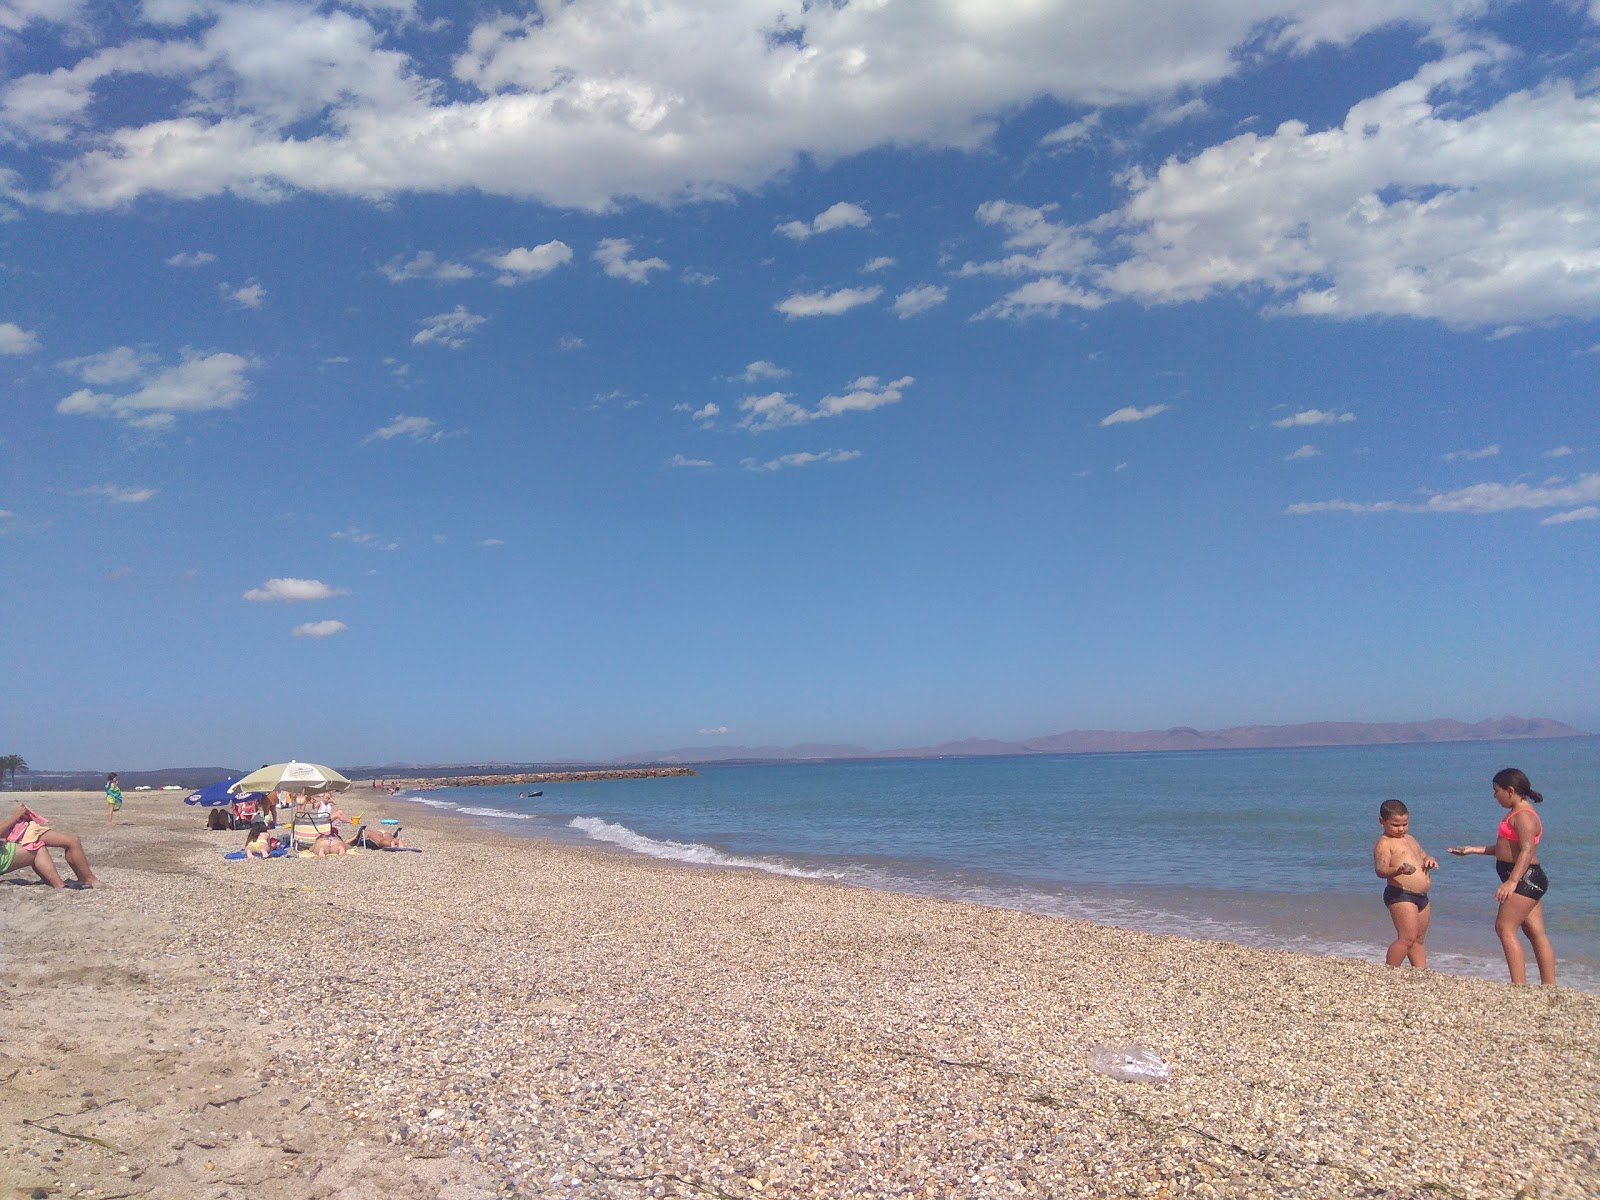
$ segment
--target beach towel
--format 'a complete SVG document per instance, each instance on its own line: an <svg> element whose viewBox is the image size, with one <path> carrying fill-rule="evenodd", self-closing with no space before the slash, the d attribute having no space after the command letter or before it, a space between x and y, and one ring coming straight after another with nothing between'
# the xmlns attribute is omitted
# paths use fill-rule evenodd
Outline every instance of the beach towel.
<svg viewBox="0 0 1600 1200"><path fill-rule="evenodd" d="M282 858L288 856L289 852L288 847L279 847L268 852L267 858ZM238 861L246 859L245 851L241 850L224 853L225 860Z"/></svg>
<svg viewBox="0 0 1600 1200"><path fill-rule="evenodd" d="M48 820L30 808L24 807L24 819L17 822L5 835L4 841L18 845L24 850L32 852L43 847L43 837L49 828Z"/></svg>

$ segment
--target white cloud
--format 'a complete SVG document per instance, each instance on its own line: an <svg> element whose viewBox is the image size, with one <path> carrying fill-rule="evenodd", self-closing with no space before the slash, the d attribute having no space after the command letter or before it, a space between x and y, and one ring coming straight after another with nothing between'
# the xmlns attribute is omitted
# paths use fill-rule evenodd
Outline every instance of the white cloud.
<svg viewBox="0 0 1600 1200"><path fill-rule="evenodd" d="M560 336L557 343L559 350L570 352L585 349L587 344L583 337L569 334Z"/></svg>
<svg viewBox="0 0 1600 1200"><path fill-rule="evenodd" d="M259 365L255 360L227 352L206 354L185 348L179 364L163 367L150 353L126 347L117 347L98 354L62 362L62 367L90 385L137 385L118 394L83 388L58 402L56 412L67 415L88 415L112 417L138 428L154 430L169 428L180 413L231 409L248 397L251 388L245 373Z"/></svg>
<svg viewBox="0 0 1600 1200"><path fill-rule="evenodd" d="M780 224L775 231L794 240L803 241L814 235L845 228L864 228L870 226L871 218L864 207L850 202L838 202L816 216L811 222L791 221Z"/></svg>
<svg viewBox="0 0 1600 1200"><path fill-rule="evenodd" d="M718 282L719 276L708 272L691 269L687 269L680 276L682 282L689 286L708 287Z"/></svg>
<svg viewBox="0 0 1600 1200"><path fill-rule="evenodd" d="M1119 212L1079 231L1096 236L1100 249L1086 273L1088 287L1147 303L1177 303L1230 291L1271 297L1269 312L1339 318L1398 314L1464 326L1504 327L1561 317L1594 318L1600 312L1600 158L1591 151L1600 135L1600 96L1555 77L1482 106L1483 85L1501 65L1502 50L1490 45L1426 63L1413 78L1354 105L1339 126L1319 131L1290 120L1269 135L1244 134L1184 159L1172 158L1151 174L1136 168L1129 177L1130 198Z"/></svg>
<svg viewBox="0 0 1600 1200"><path fill-rule="evenodd" d="M305 623L293 628L292 635L296 637L318 639L325 638L346 631L349 627L343 622L331 619L326 619L318 621Z"/></svg>
<svg viewBox="0 0 1600 1200"><path fill-rule="evenodd" d="M267 580L264 584L243 593L243 599L253 602L300 602L325 600L349 594L348 589L336 588L318 580L289 577L275 577Z"/></svg>
<svg viewBox="0 0 1600 1200"><path fill-rule="evenodd" d="M601 241L593 255L594 260L600 263L606 276L622 279L632 283L647 283L650 270L666 270L669 264L662 258L632 259L632 244L628 239L610 238Z"/></svg>
<svg viewBox="0 0 1600 1200"><path fill-rule="evenodd" d="M192 252L178 252L168 257L165 261L166 265L181 268L195 268L217 262L217 255L207 251L194 251Z"/></svg>
<svg viewBox="0 0 1600 1200"><path fill-rule="evenodd" d="M978 319L993 318L1024 318L1040 316L1055 317L1063 307L1093 310L1107 302L1104 298L1053 276L1032 281L1015 289L1000 300L977 314Z"/></svg>
<svg viewBox="0 0 1600 1200"><path fill-rule="evenodd" d="M1099 423L1102 428L1120 424L1147 420L1168 411L1169 406L1165 404L1155 404L1141 408L1130 406L1123 407L1103 417Z"/></svg>
<svg viewBox="0 0 1600 1200"><path fill-rule="evenodd" d="M742 373L732 378L736 381L748 383L755 383L763 380L784 378L790 375L790 371L769 361L763 360L757 360L748 364Z"/></svg>
<svg viewBox="0 0 1600 1200"><path fill-rule="evenodd" d="M1312 444L1304 444L1286 456L1284 461L1298 461L1320 456L1322 452Z"/></svg>
<svg viewBox="0 0 1600 1200"><path fill-rule="evenodd" d="M488 263L501 272L496 282L502 285L511 285L546 275L571 261L573 254L571 247L558 239L530 248L517 248L487 258Z"/></svg>
<svg viewBox="0 0 1600 1200"><path fill-rule="evenodd" d="M103 498L113 503L134 504L147 502L157 494L157 488L131 488L110 484L92 486L85 490L85 494Z"/></svg>
<svg viewBox="0 0 1600 1200"><path fill-rule="evenodd" d="M900 319L906 319L928 311L946 302L948 295L948 288L938 285L924 284L915 286L900 293L894 300L894 308Z"/></svg>
<svg viewBox="0 0 1600 1200"><path fill-rule="evenodd" d="M354 526L350 526L343 530L337 531L330 535L331 539L371 548L392 551L399 549L399 542Z"/></svg>
<svg viewBox="0 0 1600 1200"><path fill-rule="evenodd" d="M490 537L481 540L480 545L487 548L492 548L502 546L505 544L503 540L498 538Z"/></svg>
<svg viewBox="0 0 1600 1200"><path fill-rule="evenodd" d="M691 458L679 453L672 456L667 465L673 468L709 468L714 467L715 463L709 460Z"/></svg>
<svg viewBox="0 0 1600 1200"><path fill-rule="evenodd" d="M262 309L267 290L256 280L252 279L245 284L235 288L227 283L219 284L219 293L224 300L237 306L254 310Z"/></svg>
<svg viewBox="0 0 1600 1200"><path fill-rule="evenodd" d="M874 273L891 268L897 265L897 259L889 256L877 256L867 261L861 269L863 273Z"/></svg>
<svg viewBox="0 0 1600 1200"><path fill-rule="evenodd" d="M1486 483L1434 494L1420 502L1383 501L1355 502L1340 499L1292 504L1285 511L1293 516L1325 512L1344 512L1358 514L1396 512L1419 513L1455 513L1479 515L1540 508L1562 508L1600 500L1600 474L1586 474L1571 482L1558 481L1541 485Z"/></svg>
<svg viewBox="0 0 1600 1200"><path fill-rule="evenodd" d="M774 306L775 310L792 319L819 316L833 316L840 315L862 305L874 302L880 297L884 289L874 286L866 288L841 288L834 292L800 293L793 294Z"/></svg>
<svg viewBox="0 0 1600 1200"><path fill-rule="evenodd" d="M454 350L464 347L469 336L487 322L487 317L472 313L462 305L457 305L453 310L426 318L418 322L421 327L418 333L413 336L412 343L418 345L437 343Z"/></svg>
<svg viewBox="0 0 1600 1200"><path fill-rule="evenodd" d="M1588 505L1576 509L1544 518L1539 524L1543 525L1557 525L1580 521L1600 519L1600 506Z"/></svg>
<svg viewBox="0 0 1600 1200"><path fill-rule="evenodd" d="M398 414L391 422L371 432L363 439L364 443L393 440L398 437L407 437L418 443L441 441L452 435L439 428L435 421L427 417Z"/></svg>
<svg viewBox="0 0 1600 1200"><path fill-rule="evenodd" d="M849 462L861 457L861 451L851 450L830 449L820 452L800 452L788 454L764 462L749 457L740 462L744 470L756 472L770 472L822 463L827 464Z"/></svg>
<svg viewBox="0 0 1600 1200"><path fill-rule="evenodd" d="M1032 207L995 199L979 205L975 215L979 223L1004 230L1003 246L1013 252L1000 259L984 262L966 262L957 273L963 276L983 275L1012 277L1028 274L1042 275L1079 274L1095 259L1098 244L1091 234L1051 222L1050 215L1057 206Z"/></svg>
<svg viewBox="0 0 1600 1200"><path fill-rule="evenodd" d="M425 250L417 253L408 259L403 255L398 255L379 266L379 270L389 282L397 284L423 278L436 282L457 282L475 277L476 273L472 267L463 263L440 259L435 252Z"/></svg>
<svg viewBox="0 0 1600 1200"><path fill-rule="evenodd" d="M36 352L40 347L38 336L34 331L23 329L15 323L3 322L0 326L0 355L22 355Z"/></svg>
<svg viewBox="0 0 1600 1200"><path fill-rule="evenodd" d="M698 730L698 734L706 736L723 736L732 733L731 727L723 726L709 727Z"/></svg>
<svg viewBox="0 0 1600 1200"><path fill-rule="evenodd" d="M223 194L270 201L300 189L376 200L404 191L445 193L467 190L601 212L636 198L661 203L755 189L807 159L834 161L883 145L979 148L1003 114L1045 98L1074 106L1127 105L1193 95L1267 53L1295 52L1408 22L1448 39L1453 21L1480 13L1481 0L1302 0L1279 6L1234 2L1185 6L1176 20L1170 0L1131 0L1117 7L1053 0L1005 6L660 1L645 6L581 0L527 10L485 9L457 20L421 23L405 4L337 8L296 0L257 5L169 1L142 6L151 23L117 31L121 43L85 51L58 69L14 78L3 97L0 118L13 139L50 144L59 168L23 201L49 207L118 207L150 193L190 199ZM120 127L95 125L130 85L152 106ZM69 0L7 0L3 13L68 10Z"/></svg>
<svg viewBox="0 0 1600 1200"><path fill-rule="evenodd" d="M701 423L708 423L714 421L721 411L720 406L713 402L708 402L699 409L691 412L691 419Z"/></svg>
<svg viewBox="0 0 1600 1200"><path fill-rule="evenodd" d="M1542 456L1548 458L1558 458L1570 456L1576 452L1570 447L1565 445L1561 445L1544 452Z"/></svg>
<svg viewBox="0 0 1600 1200"><path fill-rule="evenodd" d="M844 415L853 412L863 412L899 402L905 389L915 382L914 377L905 376L886 384L874 375L856 379L844 394L825 396L813 409L794 403L788 394L779 392L747 397L740 402L739 409L746 414L739 422L739 427L758 433Z"/></svg>
<svg viewBox="0 0 1600 1200"><path fill-rule="evenodd" d="M1067 146L1090 140L1099 128L1100 114L1095 111L1084 118L1059 127L1040 138L1040 146Z"/></svg>
<svg viewBox="0 0 1600 1200"><path fill-rule="evenodd" d="M1443 455L1443 460L1449 462L1465 461L1470 462L1497 456L1500 454L1501 448L1499 444L1491 444L1476 450L1462 450L1450 452Z"/></svg>
<svg viewBox="0 0 1600 1200"><path fill-rule="evenodd" d="M1308 408L1287 417L1270 422L1274 428L1281 429L1343 424L1355 421L1354 414L1347 412L1335 412Z"/></svg>

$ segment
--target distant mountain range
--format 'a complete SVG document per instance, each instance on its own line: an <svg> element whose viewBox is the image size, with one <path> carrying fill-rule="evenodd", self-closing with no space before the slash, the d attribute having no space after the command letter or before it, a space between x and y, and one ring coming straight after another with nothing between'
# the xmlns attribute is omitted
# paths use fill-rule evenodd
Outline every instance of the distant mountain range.
<svg viewBox="0 0 1600 1200"><path fill-rule="evenodd" d="M1253 725L1206 731L1188 727L1133 732L1096 730L1071 731L1017 741L972 738L922 747L876 751L854 744L803 744L791 746L727 747L693 747L632 755L612 761L633 764L672 764L1039 755L1044 754L1136 752L1374 745L1581 737L1588 733L1549 718L1506 717L1470 723L1449 719L1399 723L1321 722L1286 725Z"/></svg>
<svg viewBox="0 0 1600 1200"><path fill-rule="evenodd" d="M704 746L645 752L602 761L507 762L440 764L391 763L378 766L338 768L354 780L480 775L489 776L541 771L646 766L1064 754L1377 745L1582 737L1591 735L1553 719L1510 716L1471 723L1448 719L1401 723L1322 722L1272 726L1256 725L1206 731L1189 727L1133 732L1094 730L1071 731L1017 741L972 738L922 747L875 751L856 744L800 744L788 746ZM125 792L141 785L156 788L175 783L190 789L245 772L239 769L220 767L181 767L121 773L121 784ZM97 790L104 784L105 772L34 770L18 775L16 789Z"/></svg>

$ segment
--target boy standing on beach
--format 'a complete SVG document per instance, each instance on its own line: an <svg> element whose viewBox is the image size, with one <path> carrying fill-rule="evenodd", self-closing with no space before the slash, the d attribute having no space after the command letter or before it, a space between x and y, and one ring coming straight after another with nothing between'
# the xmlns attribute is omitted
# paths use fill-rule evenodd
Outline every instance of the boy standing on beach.
<svg viewBox="0 0 1600 1200"><path fill-rule="evenodd" d="M1390 798L1380 805L1380 822L1383 832L1374 846L1375 873L1387 882L1383 897L1396 931L1396 938L1387 949L1386 965L1396 968L1409 958L1413 966L1426 969L1427 963L1424 940L1431 918L1428 893L1431 887L1431 873L1439 865L1409 833L1409 813L1405 803Z"/></svg>

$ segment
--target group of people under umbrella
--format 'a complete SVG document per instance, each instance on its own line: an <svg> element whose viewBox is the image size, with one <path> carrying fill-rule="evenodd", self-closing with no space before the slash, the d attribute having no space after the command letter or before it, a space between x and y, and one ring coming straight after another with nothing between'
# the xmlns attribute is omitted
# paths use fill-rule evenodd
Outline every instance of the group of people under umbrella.
<svg viewBox="0 0 1600 1200"><path fill-rule="evenodd" d="M276 857L300 850L316 856L342 855L354 847L391 850L410 849L401 843L399 824L387 820L375 828L360 824L360 814L353 820L340 811L331 797L350 788L351 780L329 767L293 761L262 767L237 780L223 780L189 794L184 803L213 809L208 826L214 829L249 829L245 847L229 857ZM340 832L340 820L357 827L348 836ZM287 824L280 814L288 808ZM281 838L274 831L285 829Z"/></svg>

